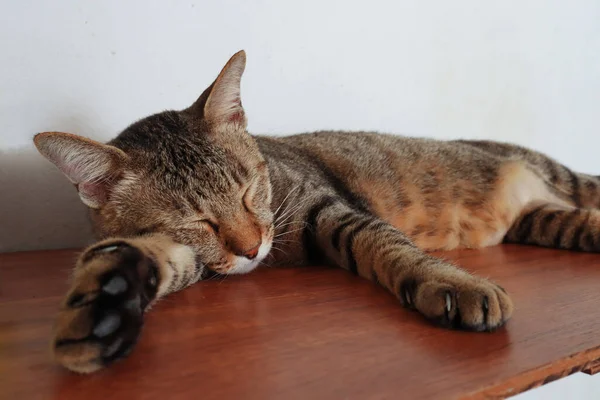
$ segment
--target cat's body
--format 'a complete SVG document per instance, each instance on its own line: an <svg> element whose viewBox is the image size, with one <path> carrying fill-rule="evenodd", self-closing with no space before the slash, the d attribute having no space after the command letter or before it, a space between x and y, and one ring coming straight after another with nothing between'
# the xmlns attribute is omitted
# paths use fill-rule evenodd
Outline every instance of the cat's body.
<svg viewBox="0 0 600 400"><path fill-rule="evenodd" d="M319 197L331 195L341 198L350 206L365 213L372 213L402 231L420 248L426 250L449 250L457 248L479 248L500 243L523 211L536 205L550 203L560 206L577 206L572 196L573 191L591 207L600 207L600 181L595 177L578 174L575 182L571 171L539 153L514 145L481 141L439 141L373 133L331 132L317 132L278 138L256 136L260 150L268 162L273 188L274 204L290 207L307 201L307 197ZM289 234L293 254L302 254L301 232ZM284 198L295 184L297 187L284 202ZM304 218L296 218L298 224L304 222ZM283 228L278 234L286 234Z"/></svg>
<svg viewBox="0 0 600 400"><path fill-rule="evenodd" d="M513 145L482 141L437 141L371 133L321 132L284 137L249 136L239 96L239 82L245 61L243 52L233 57L216 80L189 109L156 114L135 123L106 145L70 134L44 133L35 137L37 148L60 168L77 187L82 201L89 206L97 232L104 240L83 252L74 273L73 283L58 317L53 343L56 360L74 371L91 372L129 353L139 334L146 308L160 297L189 285L212 273L247 273L261 264L334 264L381 285L398 298L403 305L444 326L474 330L492 330L504 324L512 315L513 305L503 287L422 252L426 250L485 247L505 241L598 252L600 246L600 178L576 173L539 153Z"/></svg>

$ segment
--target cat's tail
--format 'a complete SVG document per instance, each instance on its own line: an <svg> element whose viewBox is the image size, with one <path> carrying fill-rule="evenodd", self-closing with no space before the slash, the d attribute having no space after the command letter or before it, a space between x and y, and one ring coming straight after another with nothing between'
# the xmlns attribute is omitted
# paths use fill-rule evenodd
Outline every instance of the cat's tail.
<svg viewBox="0 0 600 400"><path fill-rule="evenodd" d="M561 208L550 204L546 204L523 212L510 229L505 237L504 242L535 245L554 248L592 252L600 252L600 210L575 208Z"/></svg>

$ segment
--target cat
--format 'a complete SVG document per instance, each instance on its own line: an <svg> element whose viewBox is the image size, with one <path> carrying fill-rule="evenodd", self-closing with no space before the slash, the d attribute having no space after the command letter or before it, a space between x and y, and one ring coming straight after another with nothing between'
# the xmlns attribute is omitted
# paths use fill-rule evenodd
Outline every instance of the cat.
<svg viewBox="0 0 600 400"><path fill-rule="evenodd" d="M139 335L146 310L160 298L214 274L246 274L262 264L292 265L333 264L376 283L395 295L401 303L442 327L491 332L508 321L514 308L508 293L496 283L471 274L424 251L483 247L508 242L593 252L600 250L600 197L600 177L576 173L544 155L516 145L474 140L439 141L365 132L318 132L282 137L252 136L246 130L246 118L240 97L240 80L247 61L243 50L232 57L215 80L190 107L182 111L165 111L134 123L106 145L74 134L54 132L38 133L33 140L41 154L57 166L75 186L83 203L88 207L95 230L101 241L84 250L76 264L70 288L60 307L52 340L55 361L74 372L91 373L130 353ZM281 252L270 252L274 243Z"/></svg>

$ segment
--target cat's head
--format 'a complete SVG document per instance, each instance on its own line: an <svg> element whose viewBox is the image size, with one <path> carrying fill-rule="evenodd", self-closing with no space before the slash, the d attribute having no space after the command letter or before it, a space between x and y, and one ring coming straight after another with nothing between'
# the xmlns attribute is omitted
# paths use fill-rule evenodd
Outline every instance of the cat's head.
<svg viewBox="0 0 600 400"><path fill-rule="evenodd" d="M182 243L194 247L200 262L219 273L243 273L254 269L269 252L273 237L273 216L270 209L271 191L267 166L254 140L246 131L246 119L240 98L240 81L245 65L245 54L242 50L231 58L212 85L208 87L191 107L181 111L167 111L147 117L131 125L112 141L104 144L73 134L50 132L36 134L34 141L39 151L59 168L75 186L83 203L89 207L95 228L100 237L134 236L156 232L166 233Z"/></svg>

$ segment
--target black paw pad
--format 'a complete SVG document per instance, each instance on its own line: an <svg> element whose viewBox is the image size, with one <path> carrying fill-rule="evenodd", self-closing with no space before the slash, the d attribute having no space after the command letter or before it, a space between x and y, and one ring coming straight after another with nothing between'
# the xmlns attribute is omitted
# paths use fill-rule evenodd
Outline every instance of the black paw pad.
<svg viewBox="0 0 600 400"><path fill-rule="evenodd" d="M97 337L102 338L110 335L114 333L118 329L121 324L121 317L118 313L114 312L108 312L100 321L94 328L92 333Z"/></svg>
<svg viewBox="0 0 600 400"><path fill-rule="evenodd" d="M121 276L117 275L112 277L109 281L102 286L102 291L109 295L113 295L113 296L121 294L125 292L129 286L125 278Z"/></svg>

